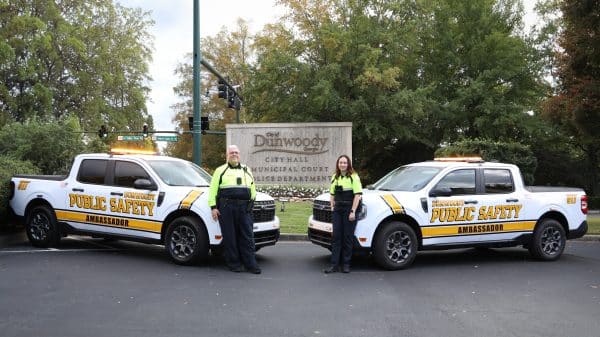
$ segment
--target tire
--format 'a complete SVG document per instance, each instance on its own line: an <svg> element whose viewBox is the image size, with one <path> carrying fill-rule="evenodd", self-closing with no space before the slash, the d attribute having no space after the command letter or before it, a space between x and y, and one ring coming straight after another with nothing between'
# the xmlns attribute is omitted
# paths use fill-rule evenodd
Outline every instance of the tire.
<svg viewBox="0 0 600 337"><path fill-rule="evenodd" d="M207 258L209 249L208 236L206 231L197 218L189 216L184 216L175 219L170 223L166 233L165 242L165 249L174 263L181 265L194 265Z"/></svg>
<svg viewBox="0 0 600 337"><path fill-rule="evenodd" d="M529 245L529 252L536 259L544 261L553 261L559 259L564 250L566 242L566 237L565 230L559 222L553 219L543 219L536 227L534 231L533 237Z"/></svg>
<svg viewBox="0 0 600 337"><path fill-rule="evenodd" d="M373 253L376 263L383 268L389 270L397 270L406 268L412 264L416 256L418 248L418 244L417 237L414 231L410 226L402 222L394 221L385 224L377 234L375 238Z"/></svg>
<svg viewBox="0 0 600 337"><path fill-rule="evenodd" d="M32 208L27 214L25 225L26 233L31 244L36 247L45 248L58 246L60 241L60 234L54 211L49 207L44 205L40 205Z"/></svg>

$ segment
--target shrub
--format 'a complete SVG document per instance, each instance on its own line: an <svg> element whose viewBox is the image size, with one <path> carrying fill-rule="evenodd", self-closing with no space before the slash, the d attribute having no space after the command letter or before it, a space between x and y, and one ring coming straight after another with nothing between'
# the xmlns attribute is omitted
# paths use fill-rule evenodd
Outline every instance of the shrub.
<svg viewBox="0 0 600 337"><path fill-rule="evenodd" d="M588 196L588 209L593 210L600 210L600 196Z"/></svg>
<svg viewBox="0 0 600 337"><path fill-rule="evenodd" d="M323 193L328 191L327 188L319 187L293 186L285 185L260 185L256 187L258 191L268 194L274 198L292 198L311 199Z"/></svg>
<svg viewBox="0 0 600 337"><path fill-rule="evenodd" d="M17 174L39 174L40 170L30 162L15 159L5 156L0 156L0 183L2 187L0 189L0 223L5 223L8 216L8 210L9 184L11 177Z"/></svg>

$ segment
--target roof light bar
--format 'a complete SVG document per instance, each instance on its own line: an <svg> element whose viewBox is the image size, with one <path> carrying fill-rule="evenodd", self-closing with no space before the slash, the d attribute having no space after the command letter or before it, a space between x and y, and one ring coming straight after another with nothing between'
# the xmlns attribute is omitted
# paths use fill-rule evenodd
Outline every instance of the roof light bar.
<svg viewBox="0 0 600 337"><path fill-rule="evenodd" d="M136 154L141 155L157 155L159 151L153 150L136 149L124 148L111 148L109 153L112 155Z"/></svg>
<svg viewBox="0 0 600 337"><path fill-rule="evenodd" d="M434 158L434 161L447 162L484 162L484 161L481 157L477 156L470 156L468 157L440 157Z"/></svg>

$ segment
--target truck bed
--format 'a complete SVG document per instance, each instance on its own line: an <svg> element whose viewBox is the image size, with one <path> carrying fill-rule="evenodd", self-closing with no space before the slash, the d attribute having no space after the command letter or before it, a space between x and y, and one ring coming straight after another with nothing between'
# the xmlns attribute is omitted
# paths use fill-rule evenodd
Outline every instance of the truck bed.
<svg viewBox="0 0 600 337"><path fill-rule="evenodd" d="M549 192L581 192L582 190L581 188L571 187L563 187L543 186L525 186L525 189L530 192L534 193Z"/></svg>

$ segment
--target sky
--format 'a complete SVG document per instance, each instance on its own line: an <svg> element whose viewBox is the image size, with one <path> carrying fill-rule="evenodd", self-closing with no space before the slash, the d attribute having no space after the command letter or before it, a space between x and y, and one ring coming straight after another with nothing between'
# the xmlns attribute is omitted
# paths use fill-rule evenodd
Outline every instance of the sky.
<svg viewBox="0 0 600 337"><path fill-rule="evenodd" d="M174 130L172 119L175 113L169 107L179 100L173 90L179 79L174 73L177 64L185 60L185 55L193 51L193 0L115 0L125 7L141 8L145 11L151 12L151 16L155 23L151 30L154 40L153 60L150 66L150 74L152 81L147 84L151 87L150 100L147 104L148 111L153 117L155 130ZM265 24L274 22L283 12L282 8L275 5L275 0L200 0L200 34L202 38L215 35L225 27L232 30L238 18L243 18L248 22L251 33L259 32Z"/></svg>
<svg viewBox="0 0 600 337"><path fill-rule="evenodd" d="M154 36L154 47L153 60L150 66L150 74L153 80L148 84L151 89L150 100L147 104L148 111L153 117L155 130L175 130L172 121L174 114L170 107L179 100L173 92L173 87L177 84L178 80L174 73L177 64L185 60L185 55L193 51L193 0L115 0L126 7L138 7L150 12L155 24L150 31ZM249 24L250 32L255 33L261 30L265 24L275 22L283 12L283 8L275 5L276 0L199 0L200 6L200 34L202 38L215 35L224 27L232 30L238 18L244 18ZM524 19L527 25L531 25L535 20L533 10L535 0L523 0L527 14Z"/></svg>

